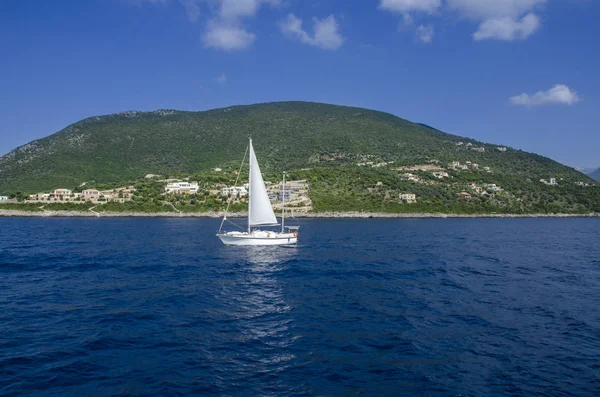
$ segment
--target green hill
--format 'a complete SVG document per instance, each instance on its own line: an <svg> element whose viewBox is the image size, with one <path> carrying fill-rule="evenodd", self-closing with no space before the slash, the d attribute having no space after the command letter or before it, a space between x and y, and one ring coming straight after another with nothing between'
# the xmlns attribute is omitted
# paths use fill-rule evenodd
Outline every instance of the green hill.
<svg viewBox="0 0 600 397"><path fill-rule="evenodd" d="M431 198L433 206L454 201L456 191L465 188L458 182L501 183L512 192L511 204L504 207L516 211L533 211L535 206L521 203L560 203L559 208L585 211L596 207L598 189L578 190L573 187L576 181L591 181L580 173L545 157L509 148L502 152L498 146L444 133L426 125L411 122L386 113L359 108L304 102L280 102L242 106L237 106L200 112L161 110L150 112L128 112L87 118L45 138L34 141L18 148L0 158L0 193L33 193L61 187L74 188L83 182L108 183L132 181L149 173L167 175L194 174L215 167L233 167L238 166L251 135L264 173L278 173L284 170L297 170L297 176L312 178L316 209L335 209L336 201L346 209L390 209L367 203L377 193L364 194L373 181L386 183L386 197L408 188ZM399 180L399 173L389 166L381 168L358 167L356 163L371 162L393 162L393 167L420 164L447 164L453 161L477 163L491 168L492 174L470 173L453 173L453 181L440 184L436 181L415 187ZM543 178L556 178L563 189L544 186L538 181ZM473 147L485 147L485 152L472 151Z"/></svg>

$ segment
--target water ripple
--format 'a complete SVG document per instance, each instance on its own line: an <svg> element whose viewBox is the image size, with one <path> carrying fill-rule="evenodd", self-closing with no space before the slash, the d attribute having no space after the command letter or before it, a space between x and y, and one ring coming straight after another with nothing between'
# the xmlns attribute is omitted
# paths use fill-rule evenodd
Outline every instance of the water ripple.
<svg viewBox="0 0 600 397"><path fill-rule="evenodd" d="M359 395L388 396L597 396L600 389L600 293L600 223L595 219L310 220L302 222L302 244L296 248L268 247L223 247L214 235L218 220L196 219L4 219L3 226L12 232L0 236L0 395L21 396L263 395L268 396Z"/></svg>

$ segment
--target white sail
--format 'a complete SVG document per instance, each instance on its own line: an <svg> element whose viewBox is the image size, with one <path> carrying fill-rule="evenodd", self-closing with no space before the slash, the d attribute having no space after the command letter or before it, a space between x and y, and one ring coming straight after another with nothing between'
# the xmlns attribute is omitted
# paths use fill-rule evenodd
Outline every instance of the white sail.
<svg viewBox="0 0 600 397"><path fill-rule="evenodd" d="M255 154L252 144L252 140L250 140L249 149L250 179L249 210L249 227L257 226L278 225L277 220L273 211L268 195Z"/></svg>

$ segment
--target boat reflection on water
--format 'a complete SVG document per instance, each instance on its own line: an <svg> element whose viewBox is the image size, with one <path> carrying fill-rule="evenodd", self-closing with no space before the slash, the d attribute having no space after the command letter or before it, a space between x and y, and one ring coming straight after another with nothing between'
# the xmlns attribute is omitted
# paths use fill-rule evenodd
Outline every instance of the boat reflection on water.
<svg viewBox="0 0 600 397"><path fill-rule="evenodd" d="M256 392L263 393L270 388L270 392L279 395L289 394L292 390L298 391L298 385L293 385L281 379L285 372L293 368L296 356L293 352L293 344L298 338L293 331L293 307L286 301L285 282L281 279L297 255L297 249L277 246L242 246L238 247L223 247L222 254L232 260L236 258L237 265L234 271L232 283L227 285L222 289L220 297L228 311L229 322L228 339L236 341L236 350L230 363L228 373L235 375L225 381L247 386L249 379L261 379L263 390Z"/></svg>

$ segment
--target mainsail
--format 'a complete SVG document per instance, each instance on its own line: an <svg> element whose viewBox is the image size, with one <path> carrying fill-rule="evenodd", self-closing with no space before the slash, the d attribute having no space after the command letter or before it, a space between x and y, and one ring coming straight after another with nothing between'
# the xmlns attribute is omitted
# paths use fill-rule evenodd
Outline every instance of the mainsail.
<svg viewBox="0 0 600 397"><path fill-rule="evenodd" d="M257 226L278 225L277 220L272 208L268 195L255 154L252 144L252 140L250 140L249 147L250 181L249 191L250 189L249 199L249 227Z"/></svg>

